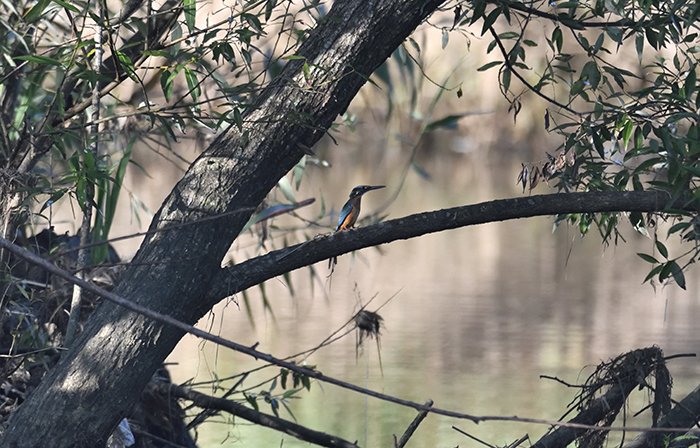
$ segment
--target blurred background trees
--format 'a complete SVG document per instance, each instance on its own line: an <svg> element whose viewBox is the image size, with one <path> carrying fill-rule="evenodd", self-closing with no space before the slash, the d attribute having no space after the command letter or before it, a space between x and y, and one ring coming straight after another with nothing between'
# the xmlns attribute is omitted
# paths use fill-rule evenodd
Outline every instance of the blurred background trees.
<svg viewBox="0 0 700 448"><path fill-rule="evenodd" d="M372 219L381 219L390 209L421 210L436 208L403 188L413 182L444 186L444 195L459 203L527 193L544 186L559 192L660 190L692 207L696 196L698 167L697 19L700 9L694 2L523 2L447 1L374 73L351 106L329 130L325 139L306 154L253 214L245 233L224 261L238 260L315 236L330 229L336 211L355 179L391 185L391 194ZM307 77L322 69L296 53L312 29L323 23L331 4L304 1L198 2L194 0L120 4L44 0L23 3L4 1L0 24L0 195L2 236L30 247L75 271L92 265L89 278L112 283L121 269L107 245L92 245L87 262L68 250L80 247L79 223L84 215L92 216L82 246L141 230L177 178L218 133L231 125L241 130L260 93L290 62L301 63ZM68 328L68 288L3 252L3 354L49 349L48 357L21 358L6 365L5 375L23 368L21 361L52 365ZM661 214L591 212L558 216L555 224L573 224L578 234L598 230L605 245L626 239L625 228L649 237L651 242L639 255L649 268L639 280L687 287L686 273L698 257L696 213L673 209ZM275 308L263 284L254 297L245 293L239 298L252 321L260 299L267 314ZM493 162L487 174L455 162L487 147L498 148L488 154ZM279 396L249 393L243 398L254 407L265 402L276 414L289 397L284 390ZM498 178L512 187L488 189L486 197L460 194L466 188L479 190ZM306 196L317 198L313 209L304 215L295 208ZM128 259L138 246L131 240L114 246ZM322 283L325 273L309 268L310 285ZM348 184L330 186L340 171ZM296 279L284 278L293 293ZM292 390L299 394L300 377Z"/></svg>

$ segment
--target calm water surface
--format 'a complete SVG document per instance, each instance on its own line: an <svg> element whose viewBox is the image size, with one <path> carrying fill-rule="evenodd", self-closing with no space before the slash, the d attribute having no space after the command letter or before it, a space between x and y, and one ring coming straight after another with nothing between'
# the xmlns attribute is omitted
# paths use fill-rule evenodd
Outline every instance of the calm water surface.
<svg viewBox="0 0 700 448"><path fill-rule="evenodd" d="M313 355L307 360L327 375L416 402L432 399L438 407L476 415L511 415L549 419L559 419L576 392L539 375L552 375L573 383L583 381L597 363L629 350L657 344L668 354L698 351L695 323L700 319L697 275L690 275L687 293L674 286L653 288L641 283L648 267L635 253L650 250L650 240L627 231L628 243L603 249L595 234L581 240L574 228L561 228L553 234L551 218L539 218L467 228L400 242L341 257L331 284L323 278L312 287L308 269L294 273L294 298L281 280L268 281L266 291L274 309L274 318L254 305L255 326L232 301L218 307L202 325L242 344L259 343L260 350L284 357L313 347L345 323L361 304L376 296L369 309L375 309L393 295L397 295L379 311L384 319L381 347L382 371L374 340L357 351L354 333ZM371 447L393 446L392 434L401 434L416 412L324 384L313 383L311 391L288 403L299 423ZM543 426L514 423L473 423L432 415L419 428L409 446L424 447L476 446L450 427L454 425L493 444L504 445L528 433L534 442L547 429ZM172 368L174 379L203 381L230 376L262 364L244 356L186 337L169 360L178 364ZM389 212L392 218L418 211L517 195L517 191L481 192L477 189L463 195L413 177ZM308 446L293 438L222 417L200 429L201 447ZM700 363L696 358L673 360L670 366L674 379L674 397L680 399L700 382ZM255 382L268 378L278 371L274 367L245 381L253 393L264 389ZM380 174L369 172L346 183L380 183ZM364 212L374 210L389 194L368 196ZM309 191L330 180L320 176L310 181ZM636 411L643 406L640 395L629 410ZM253 254L242 242L236 252ZM337 191L339 206L347 193ZM325 276L325 263L315 267ZM648 415L634 423L647 424ZM257 291L249 297L256 303Z"/></svg>

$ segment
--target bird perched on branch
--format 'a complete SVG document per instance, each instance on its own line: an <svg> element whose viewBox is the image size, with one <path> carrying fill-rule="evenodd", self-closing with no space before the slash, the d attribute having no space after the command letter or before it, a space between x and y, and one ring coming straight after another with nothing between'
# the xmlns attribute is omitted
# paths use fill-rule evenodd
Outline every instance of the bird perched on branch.
<svg viewBox="0 0 700 448"><path fill-rule="evenodd" d="M386 187L382 185L378 186L361 185L353 188L350 193L348 201L345 203L340 212L337 225L335 232L346 230L352 228L356 222L359 216L361 205L361 198L365 193L374 190ZM329 268L333 267L337 262L337 257L329 258Z"/></svg>

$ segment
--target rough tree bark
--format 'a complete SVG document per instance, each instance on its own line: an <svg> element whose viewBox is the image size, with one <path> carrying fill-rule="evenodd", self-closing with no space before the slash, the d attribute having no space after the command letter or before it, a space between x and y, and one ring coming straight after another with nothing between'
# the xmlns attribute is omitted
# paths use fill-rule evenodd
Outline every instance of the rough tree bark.
<svg viewBox="0 0 700 448"><path fill-rule="evenodd" d="M197 303L206 293L226 251L255 208L281 177L296 164L303 154L303 148L312 146L345 109L367 78L443 0L346 0L336 3L300 48L299 53L312 69L306 78L300 60L290 62L281 75L262 92L254 108L245 115L243 130L232 127L220 135L193 164L165 201L150 226L150 231L221 215L220 219L206 220L198 224L152 234L146 238L115 292L136 302L189 323L195 323L208 308ZM109 304L104 304L93 314L81 336L52 372L13 416L0 445L6 447L44 446L49 440L54 447L100 446L136 400L153 373L182 337L182 331L162 326L144 317Z"/></svg>

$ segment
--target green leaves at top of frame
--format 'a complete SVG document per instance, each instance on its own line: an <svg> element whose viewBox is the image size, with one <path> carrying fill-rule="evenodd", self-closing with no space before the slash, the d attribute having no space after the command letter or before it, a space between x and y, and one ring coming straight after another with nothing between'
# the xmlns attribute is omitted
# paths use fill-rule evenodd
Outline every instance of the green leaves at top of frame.
<svg viewBox="0 0 700 448"><path fill-rule="evenodd" d="M184 0L183 5L185 20L188 29L190 33L194 32L196 28L195 29L196 15L196 0Z"/></svg>
<svg viewBox="0 0 700 448"><path fill-rule="evenodd" d="M41 18L44 12L51 2L53 0L39 0L24 16L25 20L30 23L36 22L40 18Z"/></svg>
<svg viewBox="0 0 700 448"><path fill-rule="evenodd" d="M482 36L492 27L495 22L502 12L501 8L495 8L485 17L482 28L481 33Z"/></svg>
<svg viewBox="0 0 700 448"><path fill-rule="evenodd" d="M43 16L46 11L48 7L52 2L74 13L79 13L80 9L68 1L64 0L40 0L29 9L24 15L24 20L29 23L33 23L39 20Z"/></svg>

